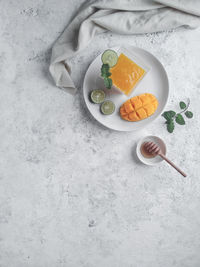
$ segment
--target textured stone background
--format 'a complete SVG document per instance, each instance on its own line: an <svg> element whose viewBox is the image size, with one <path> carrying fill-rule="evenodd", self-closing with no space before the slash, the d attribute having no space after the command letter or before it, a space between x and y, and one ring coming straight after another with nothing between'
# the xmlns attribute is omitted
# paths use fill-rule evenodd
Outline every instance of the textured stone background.
<svg viewBox="0 0 200 267"><path fill-rule="evenodd" d="M116 36L110 33L98 36L84 52L74 60L74 69L73 76L80 91L74 97L55 87L48 72L51 47L83 0L52 0L22 1L2 0L0 4L0 170L0 267L45 267L160 267L200 267L200 168L199 164L200 130L199 112L200 88L200 30L191 30L181 29L174 31L136 36ZM100 126L89 114L82 100L81 87L84 75L90 62L105 48L127 43L146 49L158 57L165 67L169 76L170 84L170 96L167 108L178 109L178 101L190 98L194 119L188 120L186 126L177 126L173 134L168 134L163 124L163 118L159 118L142 132L136 134L115 132ZM164 163L154 167L148 167L139 163L135 155L135 145L140 135L153 134L161 136L167 143L169 156L188 173L188 178L184 179Z"/></svg>

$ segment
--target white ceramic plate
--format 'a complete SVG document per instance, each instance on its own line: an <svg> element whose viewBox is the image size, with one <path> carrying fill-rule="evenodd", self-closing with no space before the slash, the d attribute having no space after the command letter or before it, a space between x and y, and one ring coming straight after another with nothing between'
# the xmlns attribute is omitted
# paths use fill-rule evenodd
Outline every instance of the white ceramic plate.
<svg viewBox="0 0 200 267"><path fill-rule="evenodd" d="M91 113L95 119L105 126L111 129L121 131L134 131L143 129L145 126L155 120L162 112L167 102L169 93L169 84L167 74L163 66L157 58L150 53L140 48L129 46L128 45L127 49L132 51L136 55L148 66L151 67L149 71L137 86L132 93L128 97L114 89L109 90L104 87L103 81L100 76L100 71L102 63L100 55L92 62L87 71L84 79L83 88L83 93L86 105ZM128 99L134 96L138 95L144 93L150 93L154 94L157 98L159 103L158 108L154 114L148 118L137 122L129 122L122 119L119 114L119 109L122 104ZM94 104L90 101L90 94L93 89L105 89L105 91L107 96L106 99L111 100L115 103L116 108L114 113L111 115L105 115L101 114L100 109L100 105ZM119 47L117 48L110 48L117 51Z"/></svg>

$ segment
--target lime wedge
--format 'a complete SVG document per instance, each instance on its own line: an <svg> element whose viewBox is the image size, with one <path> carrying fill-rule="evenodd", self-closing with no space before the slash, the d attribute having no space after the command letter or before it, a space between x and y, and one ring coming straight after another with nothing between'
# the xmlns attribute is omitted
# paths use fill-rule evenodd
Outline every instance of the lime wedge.
<svg viewBox="0 0 200 267"><path fill-rule="evenodd" d="M99 89L96 89L92 91L90 95L92 102L97 104L102 103L105 99L105 93L104 91Z"/></svg>
<svg viewBox="0 0 200 267"><path fill-rule="evenodd" d="M112 67L115 66L118 60L118 56L116 52L113 50L107 49L109 50L107 50L103 53L101 58L103 63L103 64L107 64L110 66L108 67Z"/></svg>
<svg viewBox="0 0 200 267"><path fill-rule="evenodd" d="M108 115L112 114L115 110L115 105L112 101L108 100L104 101L101 105L101 111L104 115Z"/></svg>

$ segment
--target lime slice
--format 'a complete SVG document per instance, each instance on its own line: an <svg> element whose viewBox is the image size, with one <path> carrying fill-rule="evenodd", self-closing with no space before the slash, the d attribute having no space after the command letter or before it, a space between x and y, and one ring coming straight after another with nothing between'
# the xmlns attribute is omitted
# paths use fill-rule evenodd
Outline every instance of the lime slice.
<svg viewBox="0 0 200 267"><path fill-rule="evenodd" d="M101 106L101 112L105 115L109 115L113 113L115 109L115 105L112 101L108 100L107 100L103 102Z"/></svg>
<svg viewBox="0 0 200 267"><path fill-rule="evenodd" d="M107 50L103 53L101 58L103 63L104 64L108 64L109 66L110 67L111 67L115 66L118 60L118 56L116 52L112 50L109 49Z"/></svg>
<svg viewBox="0 0 200 267"><path fill-rule="evenodd" d="M105 92L103 90L97 89L92 91L90 97L91 95L91 98L92 102L97 104L102 103L105 99Z"/></svg>

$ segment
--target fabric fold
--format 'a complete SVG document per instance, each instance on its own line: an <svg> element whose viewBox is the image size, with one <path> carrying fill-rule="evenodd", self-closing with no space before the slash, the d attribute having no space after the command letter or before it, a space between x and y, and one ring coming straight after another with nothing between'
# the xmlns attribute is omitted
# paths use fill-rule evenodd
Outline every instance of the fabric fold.
<svg viewBox="0 0 200 267"><path fill-rule="evenodd" d="M50 66L49 69L52 76L55 82L56 86L60 87L73 94L77 91L70 76L71 71L68 64L69 59L73 58L78 53L87 46L92 39L97 35L109 31L118 34L128 35L150 33L174 29L183 26L193 29L199 27L200 23L200 1L196 0L186 1L188 0L173 0L175 1L165 0L152 1L144 0L125 0L121 1L117 0L111 0L109 1L102 0L88 1L83 5L81 7L78 14L66 28L60 37L53 46Z"/></svg>

